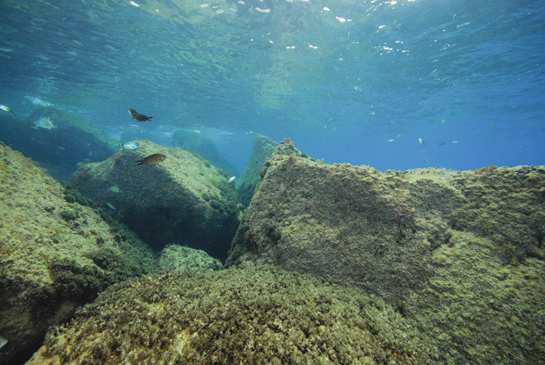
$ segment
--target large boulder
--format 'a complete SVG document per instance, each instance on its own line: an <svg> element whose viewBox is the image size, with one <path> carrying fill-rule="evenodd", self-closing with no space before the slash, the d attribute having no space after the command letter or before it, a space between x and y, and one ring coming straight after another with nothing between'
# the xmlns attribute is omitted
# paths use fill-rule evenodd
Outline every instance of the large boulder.
<svg viewBox="0 0 545 365"><path fill-rule="evenodd" d="M149 141L138 140L139 149L134 150L118 149L115 155L102 162L84 165L72 176L68 185L115 211L120 220L158 252L167 244L174 243L203 250L214 257L225 260L232 239L238 226L241 206L233 184L228 182L228 175L223 171L217 169L199 155L188 150L167 147L155 144ZM158 152L168 157L162 162L154 165L148 164L139 165L135 162Z"/></svg>
<svg viewBox="0 0 545 365"><path fill-rule="evenodd" d="M237 192L243 205L247 207L250 203L257 185L261 180L259 173L263 165L275 150L278 144L278 143L267 137L259 134L257 134L255 138L251 155L246 165L246 167L242 175L236 185Z"/></svg>
<svg viewBox="0 0 545 365"><path fill-rule="evenodd" d="M222 155L219 152L215 144L211 139L204 136L197 132L188 130L175 130L173 133L172 145L175 147L184 148L188 149L200 155L207 160L211 162L214 166L224 170L231 176L239 176L239 171L236 165L229 161Z"/></svg>
<svg viewBox="0 0 545 365"><path fill-rule="evenodd" d="M44 344L27 365L88 363L95 364L182 364L186 365L207 364L351 364L373 365L384 364L443 364L444 355L438 350L428 346L417 329L378 296L366 293L360 289L330 284L306 275L289 273L277 268L265 267L247 267L219 271L181 272L168 272L147 276L120 284L104 293L94 303L83 308L69 325L52 327L45 339Z"/></svg>
<svg viewBox="0 0 545 365"><path fill-rule="evenodd" d="M9 340L0 350L0 364L19 364L29 359L32 352L41 345L47 328L68 321L77 307L94 299L98 293L111 285L122 281L132 276L138 276L158 270L157 258L153 251L125 227L100 208L91 208L75 191L64 191L61 185L30 160L0 143L0 335Z"/></svg>
<svg viewBox="0 0 545 365"><path fill-rule="evenodd" d="M92 124L84 119L56 109L40 107L26 118L22 119L4 114L0 115L2 126L0 130L0 139L12 148L21 152L26 156L38 162L50 165L56 165L76 171L78 163L101 161L114 154L119 143L99 127Z"/></svg>
<svg viewBox="0 0 545 365"><path fill-rule="evenodd" d="M545 254L545 167L522 166L511 168L490 166L476 171L454 171L434 168L382 173L370 167L345 164L328 165L302 156L291 144L281 144L264 165L260 174L263 178L237 232L226 266L249 262L273 264L285 269L307 273L330 280L367 289L380 295L429 336L434 345L444 349L452 363L518 362L521 358L530 363L541 362L545 356L543 317L545 277L543 273Z"/></svg>

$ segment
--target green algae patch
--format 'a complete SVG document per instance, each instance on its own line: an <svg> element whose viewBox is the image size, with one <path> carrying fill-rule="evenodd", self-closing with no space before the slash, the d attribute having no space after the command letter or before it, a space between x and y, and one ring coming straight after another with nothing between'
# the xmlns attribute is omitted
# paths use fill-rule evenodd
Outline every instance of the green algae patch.
<svg viewBox="0 0 545 365"><path fill-rule="evenodd" d="M331 284L306 275L291 273L272 267L257 267L251 265L245 268L233 268L221 271L203 271L196 273L164 273L145 276L116 285L103 292L96 301L79 310L73 321L68 325L53 327L46 337L44 345L29 364L38 364L50 361L70 364L82 361L113 364L123 363L238 364L317 364L336 363L379 364L400 363L409 364L440 363L441 357L423 343L417 330L376 295L370 295L359 289Z"/></svg>
<svg viewBox="0 0 545 365"><path fill-rule="evenodd" d="M187 247L176 245L167 245L161 252L159 259L159 266L161 270L176 271L188 271L193 272L203 270L219 270L223 268L222 264L219 260L212 257L202 250L198 250Z"/></svg>
<svg viewBox="0 0 545 365"><path fill-rule="evenodd" d="M545 200L542 188L545 184L545 167L537 166L499 167L477 174L473 171L455 171L436 168L380 172L370 167L345 164L328 165L305 157L291 145L281 144L262 167L260 182L233 241L226 267L252 262L271 264L292 271L303 272L335 282L363 288L378 294L422 331L430 345L444 350L448 363L490 363L539 362L545 355L545 346L542 322L545 303L545 278L542 274L545 260Z"/></svg>
<svg viewBox="0 0 545 365"><path fill-rule="evenodd" d="M231 242L239 223L238 217L241 208L235 188L229 182L227 173L211 165L199 155L185 149L170 148L152 143L146 140L136 140L140 148L134 150L118 149L115 155L102 162L82 165L70 180L69 186L96 201L105 209L109 209L144 241L157 251L161 250L168 244L174 243L205 251L212 256L225 260ZM152 165L148 164L137 165L137 161L156 153L166 155L165 161ZM111 186L119 187L119 192L112 191Z"/></svg>
<svg viewBox="0 0 545 365"><path fill-rule="evenodd" d="M133 236L122 239L114 234L115 228L103 220L98 212L87 206L65 200L62 185L21 154L0 143L0 244L0 334L9 341L0 351L0 362L9 363L10 359L41 343L46 330L52 324L59 324L72 316L76 307L95 298L97 293L109 286L133 276L137 276L158 270L156 256L144 243Z"/></svg>

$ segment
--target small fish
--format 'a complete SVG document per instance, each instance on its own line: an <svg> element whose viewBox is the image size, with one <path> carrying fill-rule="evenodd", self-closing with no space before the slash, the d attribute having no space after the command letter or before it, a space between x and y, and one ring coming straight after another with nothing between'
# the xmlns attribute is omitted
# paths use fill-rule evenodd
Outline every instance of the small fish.
<svg viewBox="0 0 545 365"><path fill-rule="evenodd" d="M490 127L494 128L497 126L494 124L490 124Z"/></svg>
<svg viewBox="0 0 545 365"><path fill-rule="evenodd" d="M455 141L452 141L452 143L457 144L459 142Z"/></svg>
<svg viewBox="0 0 545 365"><path fill-rule="evenodd" d="M47 109L45 110L49 118L51 118L51 114L49 110L50 109Z"/></svg>
<svg viewBox="0 0 545 365"><path fill-rule="evenodd" d="M388 142L393 142L395 140L393 139L389 139Z"/></svg>
<svg viewBox="0 0 545 365"><path fill-rule="evenodd" d="M419 143L425 147L425 143L420 137L419 139Z"/></svg>
<svg viewBox="0 0 545 365"><path fill-rule="evenodd" d="M128 109L129 114L132 116L134 121L138 122L151 121L151 119L154 117L148 117L145 115L137 113L136 110L132 109Z"/></svg>
<svg viewBox="0 0 545 365"><path fill-rule="evenodd" d="M352 125L347 126L350 128L352 128Z"/></svg>
<svg viewBox="0 0 545 365"><path fill-rule="evenodd" d="M236 177L234 176L232 177L230 177L228 181L230 183L235 180Z"/></svg>
<svg viewBox="0 0 545 365"><path fill-rule="evenodd" d="M370 116L375 115L375 114L374 110L373 112L370 112L369 114Z"/></svg>
<svg viewBox="0 0 545 365"><path fill-rule="evenodd" d="M448 124L450 123L446 120L445 120L440 121L444 124Z"/></svg>
<svg viewBox="0 0 545 365"><path fill-rule="evenodd" d="M128 142L124 144L123 143L123 147L128 150L135 150L141 147L136 143L134 142Z"/></svg>
<svg viewBox="0 0 545 365"><path fill-rule="evenodd" d="M113 186L112 186L108 189L111 191L115 193L119 193L121 191L119 187L115 185Z"/></svg>
<svg viewBox="0 0 545 365"><path fill-rule="evenodd" d="M440 142L439 145L443 145L442 146L447 144L447 142Z"/></svg>
<svg viewBox="0 0 545 365"><path fill-rule="evenodd" d="M421 163L426 163L428 159L427 158Z"/></svg>
<svg viewBox="0 0 545 365"><path fill-rule="evenodd" d="M406 134L406 132L405 131L401 131L400 130L401 134Z"/></svg>
<svg viewBox="0 0 545 365"><path fill-rule="evenodd" d="M65 150L65 147L62 146L58 146L58 149L61 150Z"/></svg>
<svg viewBox="0 0 545 365"><path fill-rule="evenodd" d="M0 348L2 348L8 341L7 339L2 336L0 336Z"/></svg>
<svg viewBox="0 0 545 365"><path fill-rule="evenodd" d="M443 155L446 155L445 151L444 153L443 151Z"/></svg>
<svg viewBox="0 0 545 365"><path fill-rule="evenodd" d="M252 132L254 131L250 131L245 133L248 135L254 133Z"/></svg>
<svg viewBox="0 0 545 365"><path fill-rule="evenodd" d="M107 206L113 210L117 210L116 209L112 204L108 203L106 203Z"/></svg>
<svg viewBox="0 0 545 365"><path fill-rule="evenodd" d="M335 127L333 127L332 130L334 131L338 128Z"/></svg>
<svg viewBox="0 0 545 365"><path fill-rule="evenodd" d="M327 129L327 126L324 126L321 128L326 129Z"/></svg>
<svg viewBox="0 0 545 365"><path fill-rule="evenodd" d="M17 114L17 113L13 111L10 107L4 105L0 105L0 109L1 109L9 113L11 113L15 115Z"/></svg>
<svg viewBox="0 0 545 365"><path fill-rule="evenodd" d="M55 127L52 122L48 119L43 119L43 122L50 128L55 128Z"/></svg>
<svg viewBox="0 0 545 365"><path fill-rule="evenodd" d="M156 164L161 162L165 160L166 158L166 156L162 154L153 154L149 156L148 156L142 160L135 161L139 163L136 165L147 164Z"/></svg>

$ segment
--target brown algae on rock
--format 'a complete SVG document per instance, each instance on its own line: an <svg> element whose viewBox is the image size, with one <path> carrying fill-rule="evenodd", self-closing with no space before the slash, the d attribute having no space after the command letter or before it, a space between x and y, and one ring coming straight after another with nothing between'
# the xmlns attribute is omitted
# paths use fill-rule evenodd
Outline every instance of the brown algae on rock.
<svg viewBox="0 0 545 365"><path fill-rule="evenodd" d="M222 271L204 271L192 274L171 272L146 276L116 285L102 293L97 300L81 309L70 324L51 328L41 349L28 364L42 364L46 361L65 363L78 363L82 361L113 364L122 363L236 364L317 364L334 363L382 364L399 363L408 364L439 363L440 357L436 351L426 346L419 334L403 317L376 295L370 295L359 289L334 285L306 275L286 272L274 267L233 268Z"/></svg>
<svg viewBox="0 0 545 365"><path fill-rule="evenodd" d="M235 189L229 182L225 172L212 166L199 155L185 149L169 148L144 140L136 140L140 148L135 150L118 149L115 155L102 162L81 166L70 180L69 186L105 205L109 203L116 208L117 217L158 252L167 244L174 243L204 250L211 255L224 260L239 222L238 215L241 208ZM167 157L160 164L138 166L135 162L153 154L162 154ZM117 186L123 191L117 194L109 189L113 185Z"/></svg>
<svg viewBox="0 0 545 365"><path fill-rule="evenodd" d="M42 342L46 329L52 324L57 324L69 319L77 306L94 298L98 292L112 284L126 279L132 275L137 276L157 270L156 255L134 236L129 239L115 239L113 227L105 222L97 212L76 202L68 203L64 198L62 185L56 181L30 160L0 143L0 233L0 334L9 340L0 353L0 363L7 363L21 351L37 346Z"/></svg>
<svg viewBox="0 0 545 365"><path fill-rule="evenodd" d="M193 272L203 270L219 270L223 268L222 264L219 260L208 255L205 251L193 249L188 247L173 244L171 245L167 245L161 252L159 259L159 267L161 270L176 271L186 271Z"/></svg>
<svg viewBox="0 0 545 365"><path fill-rule="evenodd" d="M370 167L345 164L326 165L322 162L300 157L293 147L280 145L263 166L261 182L235 236L226 266L250 262L272 264L287 270L307 273L340 283L353 285L378 293L400 313L422 330L432 346L445 349L449 363L509 363L525 361L540 362L545 356L543 317L545 302L545 279L543 275L545 255L545 196L542 188L545 184L545 168L529 166L490 168L484 173L429 168L381 173ZM286 157L293 154L299 157L290 163Z"/></svg>

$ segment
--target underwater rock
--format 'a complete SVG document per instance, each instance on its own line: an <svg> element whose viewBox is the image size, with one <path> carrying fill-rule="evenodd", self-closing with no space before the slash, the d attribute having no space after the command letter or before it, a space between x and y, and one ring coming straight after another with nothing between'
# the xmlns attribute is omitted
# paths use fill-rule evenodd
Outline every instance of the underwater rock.
<svg viewBox="0 0 545 365"><path fill-rule="evenodd" d="M211 139L201 135L201 134L193 131L183 130L174 130L172 143L173 147L185 148L200 155L205 159L211 162L216 167L224 170L231 176L239 176L239 171L236 165L229 161L222 155L218 151L216 146Z"/></svg>
<svg viewBox="0 0 545 365"><path fill-rule="evenodd" d="M136 140L141 148L134 150L118 149L117 153L103 162L84 165L72 176L69 185L105 206L114 207L118 218L158 252L167 244L174 243L205 251L212 256L224 261L239 223L238 216L241 207L234 187L228 183L228 175L223 171L217 169L199 155L187 150L167 147L143 140ZM137 166L137 161L157 152L168 157L160 163L153 165L148 164ZM121 190L117 193L110 189L115 185Z"/></svg>
<svg viewBox="0 0 545 365"><path fill-rule="evenodd" d="M451 363L477 363L506 361L536 363L545 356L545 342L536 340L544 335L542 327L523 328L519 323L541 323L540 309L545 305L545 278L543 274L545 251L545 167L524 166L471 171L454 171L430 168L382 173L370 167L345 164L329 165L303 157L291 144L280 144L264 165L260 174L263 178L239 227L226 263L227 267L246 262L273 264L287 270L307 273L336 282L364 288L380 295L427 333L434 345L448 351Z"/></svg>
<svg viewBox="0 0 545 365"><path fill-rule="evenodd" d="M165 247L161 252L159 259L159 266L161 270L176 271L187 271L192 272L204 270L219 270L223 268L222 264L219 260L208 255L205 251L193 249L188 247L173 244Z"/></svg>
<svg viewBox="0 0 545 365"><path fill-rule="evenodd" d="M172 272L149 275L119 284L103 292L97 300L81 309L69 325L52 327L46 337L44 344L27 365L51 363L158 364L360 364L413 364L440 363L441 355L423 341L417 329L380 298L360 289L334 285L306 275L291 273L273 267L250 267L216 271L186 272L182 273Z"/></svg>
<svg viewBox="0 0 545 365"><path fill-rule="evenodd" d="M138 276L158 270L156 254L133 234L127 232L104 221L99 213L91 208L80 204L73 199L71 204L65 199L62 186L28 159L0 143L0 334L9 341L0 349L0 363L5 364L23 363L39 347L49 326L62 323L70 319L77 307L94 299L98 293L111 285L124 280L131 276Z"/></svg>
<svg viewBox="0 0 545 365"><path fill-rule="evenodd" d="M259 134L257 134L254 140L252 152L244 171L237 183L236 188L242 203L246 208L250 203L257 185L261 180L259 173L263 165L274 151L278 143L269 138Z"/></svg>
<svg viewBox="0 0 545 365"><path fill-rule="evenodd" d="M90 123L84 119L56 109L40 107L25 119L15 118L11 116L7 117L0 115L2 126L0 130L0 138L5 144L38 162L53 165L61 166L75 171L79 162L87 161L92 162L103 160L114 154L119 143L99 127ZM62 179L62 175L53 177ZM56 173L56 169L52 169L52 173Z"/></svg>

